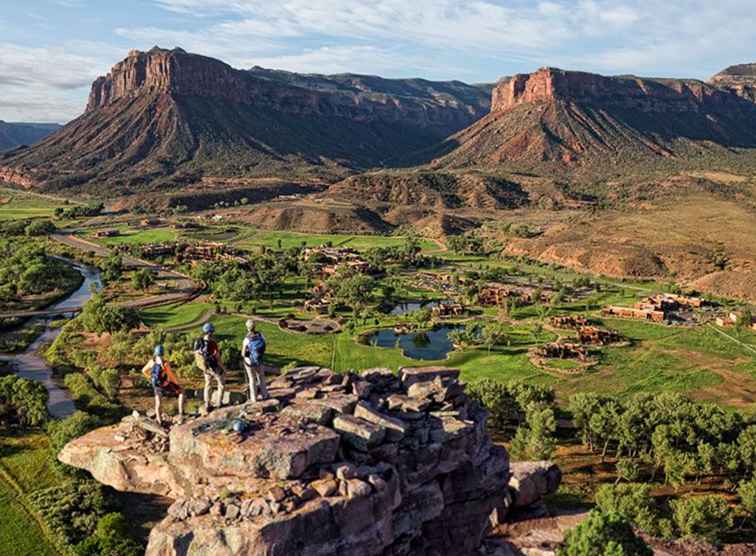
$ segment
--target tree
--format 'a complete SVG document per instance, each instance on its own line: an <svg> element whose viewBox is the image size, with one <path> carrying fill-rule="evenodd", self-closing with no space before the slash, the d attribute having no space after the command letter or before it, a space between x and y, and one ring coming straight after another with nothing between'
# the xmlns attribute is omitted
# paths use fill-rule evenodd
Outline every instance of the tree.
<svg viewBox="0 0 756 556"><path fill-rule="evenodd" d="M134 272L132 279L132 286L136 289L142 291L146 290L154 284L156 280L155 272L148 268L143 268Z"/></svg>
<svg viewBox="0 0 756 556"><path fill-rule="evenodd" d="M589 515L583 522L573 529L567 532L563 546L557 552L557 556L652 556L653 552L634 532L628 520L616 513L606 513L594 510Z"/></svg>
<svg viewBox="0 0 756 556"><path fill-rule="evenodd" d="M756 520L756 476L747 481L742 481L739 485L738 490L738 494L740 498L742 507L750 516L752 520Z"/></svg>
<svg viewBox="0 0 756 556"><path fill-rule="evenodd" d="M726 500L718 496L708 495L683 498L670 502L673 512L673 519L679 531L681 536L701 539L714 544L719 543L722 533L733 526L733 516L730 508Z"/></svg>
<svg viewBox="0 0 756 556"><path fill-rule="evenodd" d="M79 318L88 331L100 334L105 333L113 333L118 331L134 329L139 323L139 317L137 312L133 309L107 303L102 294L96 294L85 305Z"/></svg>
<svg viewBox="0 0 756 556"><path fill-rule="evenodd" d="M672 537L672 526L670 521L662 518L650 492L649 484L627 483L614 485L602 485L596 493L595 501L597 506L602 512L619 514L638 528L652 535L668 537Z"/></svg>
<svg viewBox="0 0 756 556"><path fill-rule="evenodd" d="M48 392L42 383L13 375L0 378L0 406L4 406L8 409L12 409L13 417L19 424L30 426L38 426L44 423L48 417L47 403L48 399Z"/></svg>
<svg viewBox="0 0 756 556"><path fill-rule="evenodd" d="M522 459L534 459L541 460L551 458L556 446L555 436L556 428L556 421L554 410L545 404L533 402L525 408L525 424L519 427L512 443L512 454Z"/></svg>
<svg viewBox="0 0 756 556"><path fill-rule="evenodd" d="M102 279L107 283L117 282L121 277L124 271L123 258L120 254L111 254L104 262L102 266Z"/></svg>
<svg viewBox="0 0 756 556"><path fill-rule="evenodd" d="M26 226L24 231L26 236L40 236L49 235L55 233L57 229L55 225L50 220L34 220Z"/></svg>

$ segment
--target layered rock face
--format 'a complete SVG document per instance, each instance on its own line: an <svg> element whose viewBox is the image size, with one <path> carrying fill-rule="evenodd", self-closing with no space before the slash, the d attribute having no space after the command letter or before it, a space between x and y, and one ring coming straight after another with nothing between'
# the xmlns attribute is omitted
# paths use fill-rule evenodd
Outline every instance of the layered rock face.
<svg viewBox="0 0 756 556"><path fill-rule="evenodd" d="M589 103L654 112L677 112L696 111L708 108L738 109L740 99L711 85L695 80L653 79L633 77L610 77L584 72L569 71L553 68L542 68L531 74L518 74L498 84L492 92L492 112L508 110L525 103L544 102L559 100L576 103Z"/></svg>
<svg viewBox="0 0 756 556"><path fill-rule="evenodd" d="M457 82L387 79L370 76L330 76L302 75L260 69L238 70L218 60L177 50L154 48L147 52L135 51L94 82L85 113L36 146L0 156L0 164L28 177L36 186L50 190L76 190L103 196L185 187L207 177L235 178L278 177L334 181L359 169L398 163L409 153L425 149L482 117L489 109L488 89Z"/></svg>
<svg viewBox="0 0 756 556"><path fill-rule="evenodd" d="M712 85L726 90L752 102L756 102L756 63L733 65L713 76L709 81Z"/></svg>
<svg viewBox="0 0 756 556"><path fill-rule="evenodd" d="M176 498L165 519L151 531L147 555L268 555L272 554L397 556L470 555L479 547L489 527L492 510L507 506L509 466L506 450L492 446L485 430L486 413L466 398L456 370L441 368L402 369L398 377L387 369L374 369L358 374L337 375L326 368L299 368L271 382L271 400L217 410L208 416L171 428L169 442L135 433L134 417L115 426L99 429L69 443L59 456L62 462L89 470L95 478L119 490L161 494Z"/></svg>

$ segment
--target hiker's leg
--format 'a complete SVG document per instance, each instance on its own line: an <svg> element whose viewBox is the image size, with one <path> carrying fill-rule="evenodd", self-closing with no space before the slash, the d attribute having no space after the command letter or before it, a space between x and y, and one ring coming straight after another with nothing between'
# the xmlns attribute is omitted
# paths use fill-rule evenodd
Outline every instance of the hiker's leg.
<svg viewBox="0 0 756 556"><path fill-rule="evenodd" d="M184 420L183 419L184 413L184 394L182 391L178 396L178 416L180 421Z"/></svg>
<svg viewBox="0 0 756 556"><path fill-rule="evenodd" d="M256 402L256 391L255 376L254 369L250 366L245 363L243 364L245 375L247 379L249 391L249 401Z"/></svg>
<svg viewBox="0 0 756 556"><path fill-rule="evenodd" d="M161 396L156 390L155 395L155 417L158 424L162 424L161 413Z"/></svg>
<svg viewBox="0 0 756 556"><path fill-rule="evenodd" d="M223 407L223 397L225 386L225 374L221 370L213 369L213 371L217 385L218 407Z"/></svg>
<svg viewBox="0 0 756 556"><path fill-rule="evenodd" d="M205 382L203 395L204 403L205 410L209 411L210 407L211 378L212 378L209 372L204 372L204 378Z"/></svg>
<svg viewBox="0 0 756 556"><path fill-rule="evenodd" d="M268 399L269 395L267 390L265 374L264 368L262 364L257 366L256 372L259 388L260 394L262 399Z"/></svg>

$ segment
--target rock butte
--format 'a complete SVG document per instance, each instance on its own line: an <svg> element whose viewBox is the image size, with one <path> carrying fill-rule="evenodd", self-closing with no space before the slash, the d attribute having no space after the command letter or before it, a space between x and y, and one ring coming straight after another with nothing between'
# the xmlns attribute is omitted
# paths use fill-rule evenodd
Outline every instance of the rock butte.
<svg viewBox="0 0 756 556"><path fill-rule="evenodd" d="M510 474L507 450L493 445L485 431L486 412L468 398L458 380L459 370L435 367L402 369L398 377L388 369L372 369L359 373L338 374L318 366L296 369L271 381L271 400L224 408L171 429L168 441L151 435L138 426L139 417L127 417L117 425L98 429L69 443L59 455L60 461L89 471L98 480L119 490L164 495L175 499L166 518L151 531L146 555L386 555L469 555L476 551L493 524L502 519L512 501L507 487ZM549 474L543 485L517 486L530 500L559 482ZM232 431L231 422L242 417L250 426L244 435Z"/></svg>

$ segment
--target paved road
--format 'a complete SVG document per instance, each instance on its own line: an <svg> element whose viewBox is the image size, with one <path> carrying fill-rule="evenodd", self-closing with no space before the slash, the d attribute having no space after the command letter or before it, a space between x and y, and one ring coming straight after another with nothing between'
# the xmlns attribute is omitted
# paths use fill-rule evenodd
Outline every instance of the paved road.
<svg viewBox="0 0 756 556"><path fill-rule="evenodd" d="M123 258L125 266L129 268L147 268L157 271L159 280L170 283L173 291L119 303L123 306L134 308L144 308L191 300L198 295L202 288L185 275L177 272L164 269L160 266L126 254ZM97 254L95 255L105 257L111 255L111 250L95 243L77 237L71 234L53 234L50 238L76 250ZM82 307L79 305L60 308L56 306L46 309L30 311L17 311L0 314L0 318L53 317L80 312Z"/></svg>

